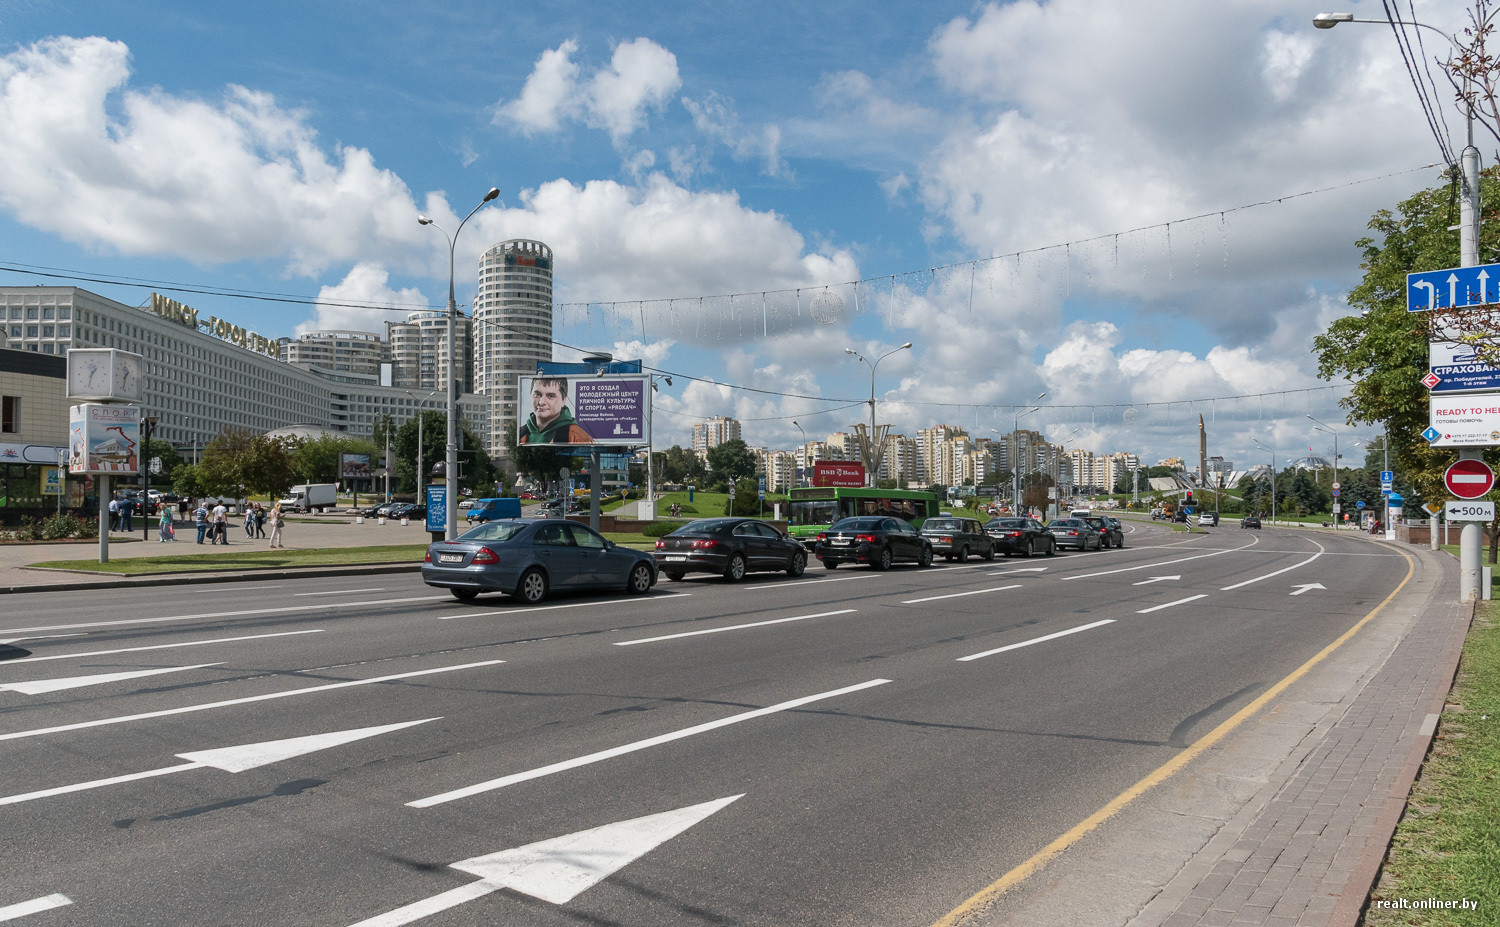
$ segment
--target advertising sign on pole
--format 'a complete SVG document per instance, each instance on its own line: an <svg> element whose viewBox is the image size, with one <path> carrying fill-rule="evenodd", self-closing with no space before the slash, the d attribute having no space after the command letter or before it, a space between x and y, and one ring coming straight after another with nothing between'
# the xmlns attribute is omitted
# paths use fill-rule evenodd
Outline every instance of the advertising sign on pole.
<svg viewBox="0 0 1500 927"><path fill-rule="evenodd" d="M864 465L858 462L830 461L819 461L814 464L812 483L813 487L864 487L866 473Z"/></svg>
<svg viewBox="0 0 1500 927"><path fill-rule="evenodd" d="M1431 341L1429 352L1430 371L1422 381L1433 393L1457 392L1500 389L1500 370L1479 361L1474 346L1459 342Z"/></svg>
<svg viewBox="0 0 1500 927"><path fill-rule="evenodd" d="M1430 432L1435 433L1430 443L1436 447L1500 445L1500 393L1478 393L1450 397L1433 395L1430 404Z"/></svg>
<svg viewBox="0 0 1500 927"><path fill-rule="evenodd" d="M340 480L364 480L373 478L370 454L364 454L343 452L339 454L338 471Z"/></svg>
<svg viewBox="0 0 1500 927"><path fill-rule="evenodd" d="M523 410L529 410L518 426L517 444L565 446L596 444L635 446L647 444L647 377L639 375L609 376L540 376L518 378L519 393L524 399Z"/></svg>
<svg viewBox="0 0 1500 927"><path fill-rule="evenodd" d="M131 405L83 403L70 407L69 467L70 472L92 474L139 473L140 407Z"/></svg>

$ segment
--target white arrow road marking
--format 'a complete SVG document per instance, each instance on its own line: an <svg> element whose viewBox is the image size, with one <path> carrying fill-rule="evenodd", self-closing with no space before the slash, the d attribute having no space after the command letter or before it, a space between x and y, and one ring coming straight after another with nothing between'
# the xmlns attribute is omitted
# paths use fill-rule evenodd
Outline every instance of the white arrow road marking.
<svg viewBox="0 0 1500 927"><path fill-rule="evenodd" d="M626 646L730 631L831 616L852 613L857 609L843 609L841 610L757 622L696 631L678 633L643 639L639 639L615 643L615 646Z"/></svg>
<svg viewBox="0 0 1500 927"><path fill-rule="evenodd" d="M502 664L502 659L477 662L349 681L194 705L44 728L19 731L0 734L0 741L11 740L188 713L353 687Z"/></svg>
<svg viewBox="0 0 1500 927"><path fill-rule="evenodd" d="M987 593L1022 588L1020 584L1007 585L1007 586L934 596L910 600L904 600L900 604L917 604L925 602Z"/></svg>
<svg viewBox="0 0 1500 927"><path fill-rule="evenodd" d="M64 654L60 654L5 661L5 666L37 662L91 657L124 653L207 645L221 643L318 633L324 633L322 629L307 630L195 641L168 644Z"/></svg>
<svg viewBox="0 0 1500 927"><path fill-rule="evenodd" d="M1314 583L1309 584L1304 584L1293 586L1294 591L1289 594L1295 596L1303 594L1312 589L1327 589L1322 584Z"/></svg>
<svg viewBox="0 0 1500 927"><path fill-rule="evenodd" d="M1137 614L1145 614L1161 610L1194 601L1207 597L1207 594L1200 594L1167 603L1151 607L1137 611Z"/></svg>
<svg viewBox="0 0 1500 927"><path fill-rule="evenodd" d="M1315 540L1311 542L1318 547L1319 552L1306 560L1300 562L1288 567L1226 587L1222 587L1221 591L1232 591L1245 586L1268 579L1310 563L1324 555L1326 548Z"/></svg>
<svg viewBox="0 0 1500 927"><path fill-rule="evenodd" d="M499 778L407 803L409 807L425 808L591 764L756 718L797 708L801 706L889 683L889 679L876 679L867 682L758 709L629 744Z"/></svg>
<svg viewBox="0 0 1500 927"><path fill-rule="evenodd" d="M0 683L0 691L12 691L30 695L34 695L113 682L215 666L222 665L222 662L214 663L83 676L38 680L14 683Z"/></svg>
<svg viewBox="0 0 1500 927"><path fill-rule="evenodd" d="M1025 641L956 659L960 662L972 661L1000 653L1048 641L1112 623L1114 623L1115 619L1106 619Z"/></svg>
<svg viewBox="0 0 1500 927"><path fill-rule="evenodd" d="M1002 571L986 574L993 576L1007 575L1016 573L1043 572L1047 570L1047 567L1035 567L1031 568L1022 568Z"/></svg>
<svg viewBox="0 0 1500 927"><path fill-rule="evenodd" d="M179 754L175 756L190 762L174 766L10 796L0 797L0 806L21 803L51 796L88 790L105 786L207 767L235 773L392 731L439 719L430 718L414 721L291 738L282 740Z"/></svg>
<svg viewBox="0 0 1500 927"><path fill-rule="evenodd" d="M1242 551L1259 543L1260 538L1253 538L1249 543L1238 547L1222 549L1209 553L1201 554L1165 561L1161 561L1125 568L1062 577L1063 582L1081 579L1155 568L1166 565L1219 556L1229 553ZM1134 548L1135 551L1145 550L1148 548Z"/></svg>
<svg viewBox="0 0 1500 927"><path fill-rule="evenodd" d="M1146 580L1131 584L1137 586L1150 584L1162 581L1174 581L1182 579L1181 575L1173 575L1169 576L1163 576L1153 577Z"/></svg>
<svg viewBox="0 0 1500 927"><path fill-rule="evenodd" d="M399 927L506 887L560 906L647 853L737 800L744 794L603 826L452 864L451 868L479 876L482 880L362 921L352 927Z"/></svg>
<svg viewBox="0 0 1500 927"><path fill-rule="evenodd" d="M63 894L54 894L0 908L0 921L5 921L72 904L72 900Z"/></svg>

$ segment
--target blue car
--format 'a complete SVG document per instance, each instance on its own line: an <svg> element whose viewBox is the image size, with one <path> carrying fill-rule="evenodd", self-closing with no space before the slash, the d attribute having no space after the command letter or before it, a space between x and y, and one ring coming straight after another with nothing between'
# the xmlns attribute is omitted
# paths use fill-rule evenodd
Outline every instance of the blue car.
<svg viewBox="0 0 1500 927"><path fill-rule="evenodd" d="M659 578L653 554L620 546L581 524L559 520L532 521L508 518L478 525L452 541L435 542L429 546L421 573L425 584L448 589L455 598L468 602L482 592L510 593L530 605L541 601L554 590L617 589L640 595L649 591Z"/></svg>

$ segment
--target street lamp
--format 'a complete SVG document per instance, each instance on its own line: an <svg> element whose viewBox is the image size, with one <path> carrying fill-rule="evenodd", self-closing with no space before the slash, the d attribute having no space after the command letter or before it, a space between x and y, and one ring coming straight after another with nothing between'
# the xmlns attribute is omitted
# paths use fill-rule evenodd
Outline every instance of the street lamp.
<svg viewBox="0 0 1500 927"><path fill-rule="evenodd" d="M792 424L797 427L802 438L802 444L799 450L798 459L798 470L805 472L806 468L806 457L807 441L805 432L797 421L793 419ZM799 478L798 485L801 485Z"/></svg>
<svg viewBox="0 0 1500 927"><path fill-rule="evenodd" d="M411 390L402 391L415 402L418 408L416 415L418 444L414 477L418 504L426 505L424 462L425 451L424 444L424 425L423 416L425 412L425 403L439 392L435 391L427 392L420 400Z"/></svg>
<svg viewBox="0 0 1500 927"><path fill-rule="evenodd" d="M446 523L445 540L454 540L457 536L457 510L458 476L457 444L458 394L456 375L456 324L457 310L454 292L454 273L456 240L464 224L485 204L499 197L499 188L491 188L476 207L468 213L451 236L426 215L418 215L419 224L432 226L444 234L450 245L450 271L447 310L447 332L448 346L447 369L447 417L445 491Z"/></svg>
<svg viewBox="0 0 1500 927"><path fill-rule="evenodd" d="M654 395L647 404L647 457L646 461L647 479L647 506L651 520L655 520L654 476L653 472L654 464ZM658 391L657 383L658 379L664 380L667 386L672 386L671 376L650 375L650 389L653 394Z"/></svg>
<svg viewBox="0 0 1500 927"><path fill-rule="evenodd" d="M1018 406L1013 415L1013 428L1010 438L1011 447L1017 452L1010 455L1013 474L1012 514L1017 516L1021 515L1020 508L1021 501L1020 494L1020 477L1019 442L1017 438L1020 417L1039 410L1040 406L1032 405L1038 402L1048 394L1044 390L1026 404L1032 406L1022 411Z"/></svg>
<svg viewBox="0 0 1500 927"><path fill-rule="evenodd" d="M1339 466L1340 455L1338 448L1338 432L1331 426L1315 418L1310 413L1305 416L1313 421L1334 438L1333 485L1332 489L1338 490ZM1337 510L1334 514L1333 523L1334 530L1338 529L1339 519ZM1334 496L1334 505L1336 509L1341 507L1338 502L1338 496Z"/></svg>
<svg viewBox="0 0 1500 927"><path fill-rule="evenodd" d="M846 347L845 352L871 367L871 389L869 402L870 410L870 429L867 437L868 457L866 462L869 469L867 476L867 484L873 488L876 483L876 462L878 458L874 444L876 425L875 371L882 360L900 351L912 348L912 342L908 342L881 355L872 363L863 356L851 348Z"/></svg>
<svg viewBox="0 0 1500 927"><path fill-rule="evenodd" d="M1277 452L1273 447L1269 447L1256 439L1251 439L1254 444L1271 453L1270 463L1271 475L1271 520L1274 526L1276 511L1276 503L1275 480L1276 474L1275 465Z"/></svg>
<svg viewBox="0 0 1500 927"><path fill-rule="evenodd" d="M1062 518L1061 501L1062 496L1060 482L1062 453L1065 449L1064 443L1075 438L1079 433L1077 429L1073 429L1067 434L1058 439L1057 443L1058 453L1054 455L1053 464L1053 478L1054 506L1055 518ZM1077 475L1075 472L1074 477L1076 482Z"/></svg>

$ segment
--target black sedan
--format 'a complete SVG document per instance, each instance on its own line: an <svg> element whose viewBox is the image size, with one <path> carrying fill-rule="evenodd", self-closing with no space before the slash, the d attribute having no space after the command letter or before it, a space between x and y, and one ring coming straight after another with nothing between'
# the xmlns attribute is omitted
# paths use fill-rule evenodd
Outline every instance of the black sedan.
<svg viewBox="0 0 1500 927"><path fill-rule="evenodd" d="M996 517L983 527L994 543L995 549L1009 556L1017 554L1027 557L1040 553L1050 556L1055 555L1057 547L1055 539L1038 520L1026 517Z"/></svg>
<svg viewBox="0 0 1500 927"><path fill-rule="evenodd" d="M965 562L971 553L979 556L988 561L994 559L994 543L976 519L963 517L940 516L926 519L918 533L929 540L935 555L939 554L949 561Z"/></svg>
<svg viewBox="0 0 1500 927"><path fill-rule="evenodd" d="M1241 524L1242 529L1251 528L1259 530L1261 527L1261 521L1258 515L1254 514L1250 514L1243 518Z"/></svg>
<svg viewBox="0 0 1500 927"><path fill-rule="evenodd" d="M931 565L933 558L932 545L910 524L900 518L857 516L840 520L818 535L814 549L815 556L830 570L845 562L869 563L875 570L887 570L896 561L913 561L924 567Z"/></svg>
<svg viewBox="0 0 1500 927"><path fill-rule="evenodd" d="M1112 547L1124 548L1124 537L1123 526L1112 516L1087 516L1083 520L1100 531L1103 549L1108 549Z"/></svg>
<svg viewBox="0 0 1500 927"><path fill-rule="evenodd" d="M727 517L695 520L682 526L656 541L655 559L661 573L673 581L681 580L687 572L703 572L717 574L732 582L740 581L749 572L784 571L793 578L802 575L807 565L807 554L801 544L770 525L755 519Z"/></svg>
<svg viewBox="0 0 1500 927"><path fill-rule="evenodd" d="M454 540L433 543L428 548L421 576L428 585L449 589L453 596L465 602L486 591L507 592L530 604L542 601L553 590L621 589L634 594L644 594L657 582L657 571L651 554L615 544L583 525L560 520L531 521L508 519L488 522L472 528Z"/></svg>
<svg viewBox="0 0 1500 927"><path fill-rule="evenodd" d="M1048 524L1047 529L1058 548L1069 548L1082 551L1102 549L1102 540L1100 531L1082 519L1055 519Z"/></svg>

